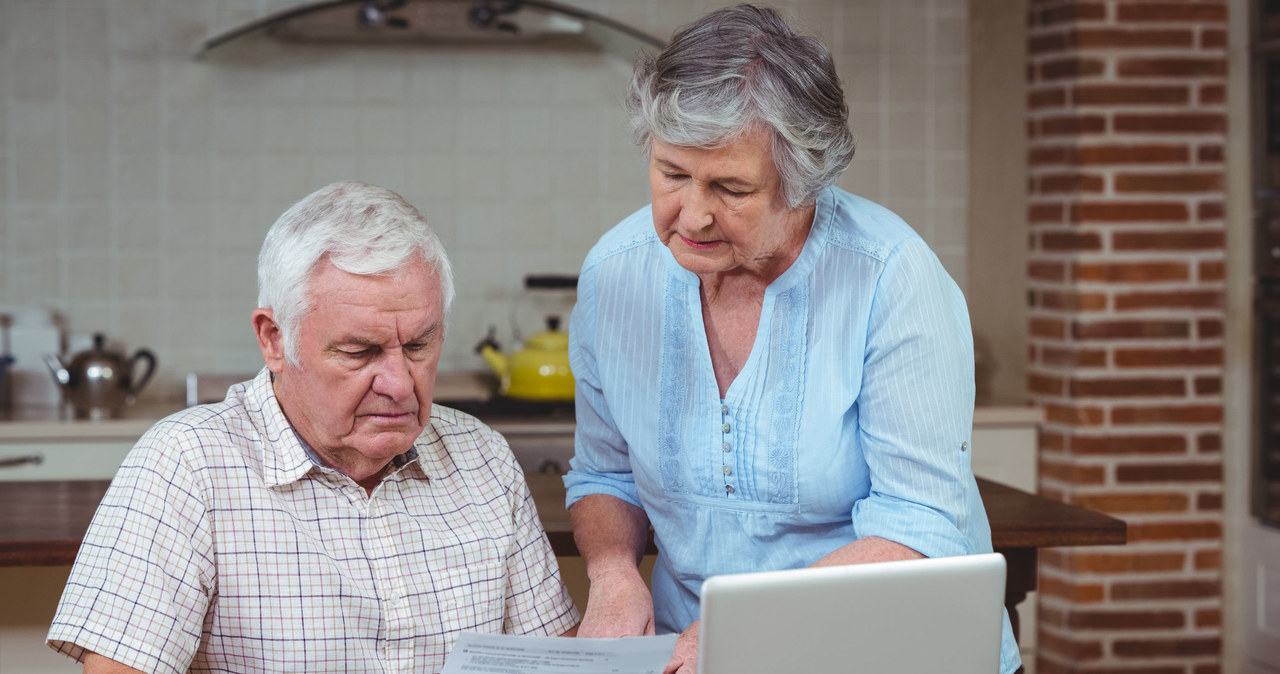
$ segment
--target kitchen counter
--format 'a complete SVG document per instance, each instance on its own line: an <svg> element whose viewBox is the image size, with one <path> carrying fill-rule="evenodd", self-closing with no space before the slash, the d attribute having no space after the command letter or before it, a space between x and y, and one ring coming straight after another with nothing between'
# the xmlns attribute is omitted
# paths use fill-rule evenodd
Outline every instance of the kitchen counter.
<svg viewBox="0 0 1280 674"><path fill-rule="evenodd" d="M1008 562L1006 603L1017 631L1018 622L1016 607L1037 584L1036 561L1039 547L1117 545L1126 543L1126 523L1104 514L1037 496L999 483L979 478L978 483L991 525L994 549L1004 554ZM103 480L9 482L0 491L0 566L47 566L72 564L83 536L110 481ZM526 476L550 543L558 556L578 555L564 501L564 488L559 475L533 474Z"/></svg>
<svg viewBox="0 0 1280 674"><path fill-rule="evenodd" d="M78 439L135 441L160 419L183 408L181 402L141 404L127 408L121 418L95 419L77 419L68 411L50 407L27 407L0 412L0 440L73 440Z"/></svg>
<svg viewBox="0 0 1280 674"><path fill-rule="evenodd" d="M0 439L24 439L57 437L128 438L136 439L159 420L186 407L183 403L174 401L144 404L127 408L123 417L107 419L77 419L64 411L53 408L29 408L0 411ZM1035 424L1043 420L1043 410L1031 407L979 407L974 410L974 428L1015 424ZM513 422L524 423L547 420L535 418L534 414L512 415ZM549 420L572 424L572 417L557 412ZM468 405L454 404L465 411Z"/></svg>

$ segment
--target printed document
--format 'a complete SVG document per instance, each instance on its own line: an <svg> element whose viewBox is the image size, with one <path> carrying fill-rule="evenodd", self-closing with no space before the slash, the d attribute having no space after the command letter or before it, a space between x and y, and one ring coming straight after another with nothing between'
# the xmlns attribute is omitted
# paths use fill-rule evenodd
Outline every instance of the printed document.
<svg viewBox="0 0 1280 674"><path fill-rule="evenodd" d="M440 674L661 674L674 651L677 634L609 639L577 638L490 634L467 632L462 634L449 655Z"/></svg>

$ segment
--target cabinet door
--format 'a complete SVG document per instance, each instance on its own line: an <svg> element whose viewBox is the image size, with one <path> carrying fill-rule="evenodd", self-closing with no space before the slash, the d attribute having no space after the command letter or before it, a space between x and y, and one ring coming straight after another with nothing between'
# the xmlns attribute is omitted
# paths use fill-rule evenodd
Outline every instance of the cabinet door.
<svg viewBox="0 0 1280 674"><path fill-rule="evenodd" d="M0 481L91 479L112 479L134 442L130 441L39 441L25 440L0 443Z"/></svg>
<svg viewBox="0 0 1280 674"><path fill-rule="evenodd" d="M1037 427L1033 425L1019 426L973 428L971 466L975 475L1033 493L1037 492Z"/></svg>

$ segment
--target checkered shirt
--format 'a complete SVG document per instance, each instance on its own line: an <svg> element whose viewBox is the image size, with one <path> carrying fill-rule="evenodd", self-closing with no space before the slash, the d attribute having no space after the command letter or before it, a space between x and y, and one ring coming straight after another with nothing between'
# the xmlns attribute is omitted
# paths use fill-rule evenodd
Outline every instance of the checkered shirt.
<svg viewBox="0 0 1280 674"><path fill-rule="evenodd" d="M166 418L146 433L128 455L97 511L77 557L48 636L49 646L81 661L88 650L146 672L329 672L437 672L461 631L557 635L576 625L579 616L564 586L522 472L503 437L467 414L436 406L422 435L371 495L345 475L316 464L287 421L272 392L270 373L264 369L255 379L232 387L225 402L190 408Z"/></svg>

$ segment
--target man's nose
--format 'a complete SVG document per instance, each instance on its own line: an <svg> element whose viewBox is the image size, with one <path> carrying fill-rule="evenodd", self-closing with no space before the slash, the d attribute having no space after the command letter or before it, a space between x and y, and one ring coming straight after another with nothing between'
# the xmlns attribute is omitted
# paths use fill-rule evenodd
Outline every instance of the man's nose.
<svg viewBox="0 0 1280 674"><path fill-rule="evenodd" d="M379 361L377 370L375 374L372 387L375 393L387 396L395 400L403 400L414 391L414 383L408 360L402 349L391 349L383 352Z"/></svg>

